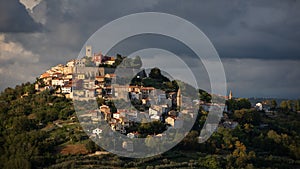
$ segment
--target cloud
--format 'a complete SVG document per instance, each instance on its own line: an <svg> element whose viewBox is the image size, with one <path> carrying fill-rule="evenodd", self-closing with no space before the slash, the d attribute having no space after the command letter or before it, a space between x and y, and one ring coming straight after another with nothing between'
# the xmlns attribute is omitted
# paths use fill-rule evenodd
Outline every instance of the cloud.
<svg viewBox="0 0 300 169"><path fill-rule="evenodd" d="M32 32L41 31L42 27L41 24L37 23L32 19L23 5L17 0L8 0L10 1L4 0L0 0L0 32Z"/></svg>
<svg viewBox="0 0 300 169"><path fill-rule="evenodd" d="M1 77L0 86L0 91L9 86L12 87L18 84L29 81L33 81L45 68L44 69L44 64L39 63L39 60L40 56L29 51L23 48L21 44L8 41L7 42L4 34L0 34L0 61L1 65L0 70L0 79Z"/></svg>
<svg viewBox="0 0 300 169"><path fill-rule="evenodd" d="M195 0L174 2L170 0L152 1L129 0L125 2L93 0L84 1L68 0L44 0L34 7L29 16L24 6L15 0L11 0L0 6L0 32L5 28L11 32L32 32L30 33L5 33L5 41L21 45L23 49L39 56L38 64L46 66L42 70L58 63L63 63L72 58L76 58L86 40L100 27L113 20L128 14L151 11L169 13L183 18L193 23L205 33L215 46L220 56L225 61L225 70L229 73L230 85L237 89L234 93L242 96L251 95L251 91L258 96L276 95L283 96L296 96L289 89L299 90L294 82L295 72L300 71L296 67L295 63L299 64L300 56L300 10L300 1L261 0L247 1L232 0L227 2L213 0L202 2ZM161 47L177 54L187 56L192 58L192 54L182 45L167 39L146 37L136 38L131 41L125 41L115 52L128 55L129 49L142 49L139 47ZM47 31L37 32L36 22L41 23ZM13 60L2 60L1 69L13 62ZM262 62L265 66L266 75L254 70L263 68ZM281 71L286 72L291 78L277 76ZM16 23L3 21L6 18L14 18ZM258 83L255 79L256 73L258 77L264 77ZM256 88L264 88L264 92L258 93ZM243 90L241 86L247 86L251 89ZM290 70L289 65L293 65L295 70ZM286 83L281 82L281 78L286 78ZM27 18L20 20L21 14ZM287 69L293 72L293 74L287 73ZM17 28L13 25L23 25ZM274 86L269 89L270 83ZM248 71L243 71L245 66ZM282 87L288 84L287 88ZM249 77L250 81L244 77ZM14 10L19 12L10 12ZM173 27L168 29L177 29ZM25 63L30 65L33 63Z"/></svg>
<svg viewBox="0 0 300 169"><path fill-rule="evenodd" d="M256 97L266 97L299 98L300 94L300 81L299 77L300 69L300 61L290 60L272 60L250 59L222 59L226 74L228 87L228 90L232 90L235 95L239 97L247 97L251 96Z"/></svg>
<svg viewBox="0 0 300 169"><path fill-rule="evenodd" d="M23 4L26 8L27 9L31 11L32 12L34 7L35 7L43 0L19 0L19 2Z"/></svg>

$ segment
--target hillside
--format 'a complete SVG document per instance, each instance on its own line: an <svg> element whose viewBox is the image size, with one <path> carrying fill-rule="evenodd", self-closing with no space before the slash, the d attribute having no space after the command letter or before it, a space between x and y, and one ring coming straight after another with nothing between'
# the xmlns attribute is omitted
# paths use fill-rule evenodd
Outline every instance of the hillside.
<svg viewBox="0 0 300 169"><path fill-rule="evenodd" d="M197 139L199 128L197 125L203 124L207 113L203 110L199 112L197 123L188 136L179 144L171 150L161 155L149 158L139 159L122 158L112 154L100 153L97 155L91 155L97 151L104 151L95 145L81 129L74 111L71 100L53 95L49 90L37 93L34 89L34 84L27 83L15 87L14 89L10 88L5 89L1 94L0 99L0 168L185 168L189 167L204 168L232 168L295 168L299 167L300 149L299 150L300 139L299 135L300 131L300 114L290 111L278 111L275 116L270 117L263 112L256 113L252 110L246 111L243 110L237 111L232 115L228 113L228 118L231 118L239 122L238 126L232 129L220 125L218 129L208 141L202 144L197 143ZM260 116L260 123L252 118L258 118L257 115ZM267 127L263 127L262 124L267 124ZM244 116L238 116L240 112ZM256 116L251 117L254 112Z"/></svg>

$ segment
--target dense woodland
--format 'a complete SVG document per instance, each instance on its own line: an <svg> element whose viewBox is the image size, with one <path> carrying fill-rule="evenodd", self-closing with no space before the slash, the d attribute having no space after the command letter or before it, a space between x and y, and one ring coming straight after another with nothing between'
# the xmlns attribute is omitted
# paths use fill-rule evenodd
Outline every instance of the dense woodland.
<svg viewBox="0 0 300 169"><path fill-rule="evenodd" d="M0 168L16 169L21 168L50 168L54 169L65 168L179 168L210 168L214 169L221 168L276 168L289 169L300 168L300 125L299 100L286 100L280 103L273 100L263 100L270 103L272 111L268 113L251 108L251 103L246 99L234 99L226 101L230 112L223 116L239 123L237 127L231 129L220 126L210 139L204 143L199 144L197 138L208 113L200 108L195 125L188 135L174 148L163 154L149 158L139 159L122 158L112 154L91 155L97 151L104 151L94 144L82 130L77 120L72 101L62 97L56 96L49 90L36 94L33 84L27 83L11 88L5 89L0 96ZM209 101L211 96L201 90L201 99Z"/></svg>

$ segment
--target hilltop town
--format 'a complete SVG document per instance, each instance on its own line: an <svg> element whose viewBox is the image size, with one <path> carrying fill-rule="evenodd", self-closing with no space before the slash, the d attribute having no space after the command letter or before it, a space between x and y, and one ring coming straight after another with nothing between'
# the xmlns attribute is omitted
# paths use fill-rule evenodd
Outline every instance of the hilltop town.
<svg viewBox="0 0 300 169"><path fill-rule="evenodd" d="M0 96L0 132L0 149L5 151L0 157L1 163L10 165L18 164L13 160L6 160L13 155L24 166L32 165L47 168L72 168L72 164L80 168L88 168L92 166L97 168L113 166L124 168L132 168L140 165L145 168L154 166L176 168L194 166L200 168L215 165L219 168L233 167L238 168L265 168L269 166L275 166L279 168L297 168L299 164L299 124L300 100L284 100L278 105L276 99L256 99L252 101L245 98L236 98L230 90L228 97L222 96L226 100L226 104L213 103L212 95L202 90L198 90L179 81L169 80L158 67L150 70L139 69L141 61L138 57L128 59L120 55L115 56L104 56L100 53L91 55L91 48L87 46L85 56L80 59L71 60L66 63L52 67L41 75L34 84L28 83L5 89ZM106 150L114 150L114 152L135 153L139 148L134 141L119 142L110 138L117 133L130 140L141 140L133 138L146 138L143 142L149 151L161 148L157 144L164 141L178 144L173 148L164 154L134 161L111 154ZM138 70L130 79L121 78L114 72L121 63L126 63L125 67ZM223 113L218 115L221 122L204 125L210 113L221 108ZM190 129L179 143L173 140L180 136L172 131L179 131L187 126L191 127ZM209 139L203 143L198 142L203 138L199 137L201 131L214 132ZM98 142L111 144L112 147L97 146ZM157 160L158 164L152 164L152 160ZM167 136L164 131L171 131ZM105 128L103 124L108 124Z"/></svg>
<svg viewBox="0 0 300 169"><path fill-rule="evenodd" d="M140 68L141 61L139 57L133 58L127 58L117 55L117 57L111 56L104 56L101 52L92 54L92 46L86 46L85 55L80 59L74 59L69 61L64 65L62 64L52 67L41 75L35 84L35 90L39 92L46 90L52 91L53 95L70 99L78 102L82 101L97 100L98 107L81 111L77 111L78 118L82 125L89 124L94 124L86 128L86 132L93 138L102 138L103 128L99 125L102 121L106 121L109 125L112 131L117 131L126 135L130 138L153 136L163 139L162 132L169 128L180 129L190 124L197 116L200 107L207 112L220 109L227 111L227 106L223 103L210 103L211 96L203 90L201 94L197 95L197 90L190 86L190 91L185 90L183 95L180 88L188 88L183 86L188 85L177 81L172 81L165 77L158 68L154 68L147 74L145 70L141 70L131 80L129 85L125 85L120 83L114 84L120 78L114 73L115 69L121 62L126 63L128 67ZM143 124L151 122L162 127L158 129L145 130L141 133ZM233 129L238 123L227 119L222 125ZM219 124L218 123L207 124L206 128L207 132L211 132L215 131ZM130 103L130 107L122 106L122 102ZM222 118L224 114L219 114L217 118ZM193 93L193 96L186 95L186 93ZM232 98L232 93L227 97Z"/></svg>

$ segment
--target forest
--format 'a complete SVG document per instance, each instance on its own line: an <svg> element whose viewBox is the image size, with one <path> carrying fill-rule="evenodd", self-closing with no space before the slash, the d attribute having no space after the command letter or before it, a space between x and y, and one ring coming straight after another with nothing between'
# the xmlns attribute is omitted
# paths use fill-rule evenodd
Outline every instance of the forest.
<svg viewBox="0 0 300 169"><path fill-rule="evenodd" d="M210 169L225 168L243 168L247 169L256 168L300 168L300 123L299 100L285 100L278 104L272 100L263 100L270 103L271 111L267 112L256 110L246 98L232 99L226 102L229 111L223 114L227 119L239 123L235 128L229 128L223 125L223 118L216 132L205 142L200 144L197 139L208 113L200 107L196 122L187 136L175 147L163 154L147 158L139 159L126 158L107 153L99 147L85 134L77 120L72 101L61 96L57 96L48 90L38 93L34 89L34 84L26 83L12 88L8 88L1 92L0 101L0 168L9 169L49 168L53 169L66 168L180 168L206 168ZM208 101L210 96L206 93L200 96Z"/></svg>

